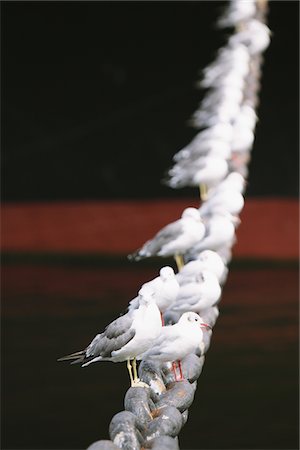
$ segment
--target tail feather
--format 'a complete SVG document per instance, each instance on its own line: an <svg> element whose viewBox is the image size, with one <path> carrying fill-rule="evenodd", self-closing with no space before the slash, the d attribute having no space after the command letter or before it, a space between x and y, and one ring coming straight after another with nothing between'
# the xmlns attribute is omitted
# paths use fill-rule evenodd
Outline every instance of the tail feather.
<svg viewBox="0 0 300 450"><path fill-rule="evenodd" d="M83 361L85 358L85 350L81 350L83 351L76 352L62 357L56 360L60 362L63 361L73 361L72 364L75 363L77 363Z"/></svg>

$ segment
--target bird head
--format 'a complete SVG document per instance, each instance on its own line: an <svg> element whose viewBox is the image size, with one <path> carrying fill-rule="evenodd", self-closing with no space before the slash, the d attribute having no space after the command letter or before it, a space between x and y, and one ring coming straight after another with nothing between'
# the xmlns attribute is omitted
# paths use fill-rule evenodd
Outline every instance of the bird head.
<svg viewBox="0 0 300 450"><path fill-rule="evenodd" d="M150 304L155 302L155 292L150 288L146 286L142 286L138 293L140 306L142 304L146 305L150 305Z"/></svg>
<svg viewBox="0 0 300 450"><path fill-rule="evenodd" d="M189 218L193 219L197 221L201 221L201 218L200 213L198 209L193 207L187 207L183 212L181 217L184 218Z"/></svg>
<svg viewBox="0 0 300 450"><path fill-rule="evenodd" d="M164 266L166 267L161 268L159 274L163 281L166 281L175 277L174 269L168 266Z"/></svg>
<svg viewBox="0 0 300 450"><path fill-rule="evenodd" d="M185 312L181 317L178 322L179 323L187 324L190 325L192 324L197 325L201 328L211 329L211 326L204 322L204 321L197 313L193 312Z"/></svg>
<svg viewBox="0 0 300 450"><path fill-rule="evenodd" d="M221 276L224 270L224 264L221 257L219 256L217 252L210 250L203 250L199 255L197 259L203 262L205 268L207 268L220 276Z"/></svg>

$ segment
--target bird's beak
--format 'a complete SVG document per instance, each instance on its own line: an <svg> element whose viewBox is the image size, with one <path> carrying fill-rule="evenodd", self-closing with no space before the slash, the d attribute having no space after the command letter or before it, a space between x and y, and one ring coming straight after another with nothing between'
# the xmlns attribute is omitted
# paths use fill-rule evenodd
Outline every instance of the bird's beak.
<svg viewBox="0 0 300 450"><path fill-rule="evenodd" d="M211 330L213 328L211 326L205 323L200 323L200 327L203 327Z"/></svg>

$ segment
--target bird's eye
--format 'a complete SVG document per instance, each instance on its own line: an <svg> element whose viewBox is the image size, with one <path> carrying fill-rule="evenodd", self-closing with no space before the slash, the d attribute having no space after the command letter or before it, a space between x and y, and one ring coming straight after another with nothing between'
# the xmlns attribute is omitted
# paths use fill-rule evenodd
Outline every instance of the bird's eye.
<svg viewBox="0 0 300 450"><path fill-rule="evenodd" d="M195 321L198 321L198 318L195 318Z"/></svg>

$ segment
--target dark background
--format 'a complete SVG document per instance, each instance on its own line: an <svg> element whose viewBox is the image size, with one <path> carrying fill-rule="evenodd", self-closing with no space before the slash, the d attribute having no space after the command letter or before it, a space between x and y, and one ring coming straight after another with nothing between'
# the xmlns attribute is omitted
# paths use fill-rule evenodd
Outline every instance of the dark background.
<svg viewBox="0 0 300 450"><path fill-rule="evenodd" d="M227 31L217 30L213 24L226 2L192 2L2 2L3 98L3 161L2 196L5 201L155 197L176 197L189 195L192 190L186 189L175 191L161 185L160 180L171 163L171 157L195 135L197 131L187 126L188 119L196 108L203 94L194 88L199 70L212 60L216 51L225 41ZM249 195L296 196L298 189L298 2L272 1L268 22L273 33L272 43L266 54L257 136L250 170Z"/></svg>

